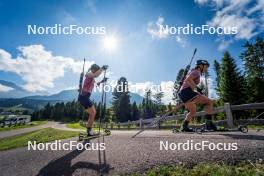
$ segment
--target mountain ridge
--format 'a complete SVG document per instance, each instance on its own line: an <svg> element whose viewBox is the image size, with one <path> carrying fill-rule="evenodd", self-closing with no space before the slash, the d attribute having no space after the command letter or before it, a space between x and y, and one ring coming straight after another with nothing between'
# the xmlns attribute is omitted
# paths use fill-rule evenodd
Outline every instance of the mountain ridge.
<svg viewBox="0 0 264 176"><path fill-rule="evenodd" d="M21 87L13 83L8 81L0 80L0 84L13 88L12 90L5 92L0 92L0 107L4 107L13 106L20 104L22 104L24 107L36 109L40 109L45 106L45 104L49 103L66 102L72 101L76 101L78 96L78 93L77 89L65 90L63 90L55 94L47 95L39 95L31 93L25 90ZM130 93L130 100L132 104L134 101L138 104L142 103L143 97L135 93ZM93 92L91 96L91 99L98 103L101 101L101 92ZM106 97L106 101L107 107L110 107L112 103L111 104L113 97L112 92L107 92Z"/></svg>

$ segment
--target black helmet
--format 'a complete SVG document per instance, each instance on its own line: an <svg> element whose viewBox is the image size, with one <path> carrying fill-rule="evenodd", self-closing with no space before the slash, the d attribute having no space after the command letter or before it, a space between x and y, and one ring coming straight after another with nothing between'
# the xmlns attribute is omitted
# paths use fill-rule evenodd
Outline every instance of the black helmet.
<svg viewBox="0 0 264 176"><path fill-rule="evenodd" d="M92 64L90 68L90 70L96 70L96 71L100 69L100 67L96 64Z"/></svg>
<svg viewBox="0 0 264 176"><path fill-rule="evenodd" d="M197 60L196 63L196 65L207 65L209 68L210 65L208 61L206 60Z"/></svg>

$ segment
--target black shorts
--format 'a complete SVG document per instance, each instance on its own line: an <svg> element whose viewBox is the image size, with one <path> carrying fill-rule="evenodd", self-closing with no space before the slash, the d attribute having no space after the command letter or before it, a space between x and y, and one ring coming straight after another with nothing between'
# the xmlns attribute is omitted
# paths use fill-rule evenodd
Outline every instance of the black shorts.
<svg viewBox="0 0 264 176"><path fill-rule="evenodd" d="M84 95L79 95L78 99L81 105L86 109L92 107L93 105L92 101L90 99L91 93L88 93Z"/></svg>
<svg viewBox="0 0 264 176"><path fill-rule="evenodd" d="M179 98L181 99L183 103L185 103L193 99L199 95L198 93L194 91L189 87L186 88L181 90L178 94Z"/></svg>

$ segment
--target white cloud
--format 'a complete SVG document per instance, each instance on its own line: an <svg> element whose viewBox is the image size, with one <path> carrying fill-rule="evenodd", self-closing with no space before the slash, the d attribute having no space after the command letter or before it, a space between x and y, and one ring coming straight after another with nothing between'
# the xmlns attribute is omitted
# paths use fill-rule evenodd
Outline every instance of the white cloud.
<svg viewBox="0 0 264 176"><path fill-rule="evenodd" d="M214 0L215 3L217 8L221 8L227 0Z"/></svg>
<svg viewBox="0 0 264 176"><path fill-rule="evenodd" d="M208 3L208 0L194 0L196 4L197 3L200 5L204 5Z"/></svg>
<svg viewBox="0 0 264 176"><path fill-rule="evenodd" d="M72 86L64 88L63 90L73 90L77 89L78 91L79 87L78 85L74 85L76 86ZM59 92L61 92L60 90Z"/></svg>
<svg viewBox="0 0 264 176"><path fill-rule="evenodd" d="M258 0L255 6L254 6L247 11L247 14L250 15L254 13L260 11L263 15L264 11L264 1L262 0Z"/></svg>
<svg viewBox="0 0 264 176"><path fill-rule="evenodd" d="M254 31L258 30L257 29L257 28L255 20L245 16L241 16L234 14L229 14L218 12L214 18L210 21L207 23L211 26L217 27L219 26L228 28L237 27L238 32L235 36L236 39L247 39L247 40L259 33Z"/></svg>
<svg viewBox="0 0 264 176"><path fill-rule="evenodd" d="M227 40L223 38L222 38L215 40L220 42L220 43L218 47L218 50L221 51L225 50L233 41L232 39Z"/></svg>
<svg viewBox="0 0 264 176"><path fill-rule="evenodd" d="M148 23L147 27L147 31L150 35L151 33L152 38L167 38L169 34L169 31L167 30L160 30L161 28L164 24L164 18L160 16L159 16L156 22L154 23L153 21L149 22Z"/></svg>
<svg viewBox="0 0 264 176"><path fill-rule="evenodd" d="M174 103L172 99L173 99L173 90L174 82L172 81L162 81L160 85L161 85L161 88L164 93L163 101L165 104Z"/></svg>
<svg viewBox="0 0 264 176"><path fill-rule="evenodd" d="M230 0L194 0L194 2L202 6L207 5L213 6L213 7L218 9L219 8L224 7L222 6Z"/></svg>
<svg viewBox="0 0 264 176"><path fill-rule="evenodd" d="M13 90L13 88L0 84L0 92L7 92L11 90Z"/></svg>
<svg viewBox="0 0 264 176"><path fill-rule="evenodd" d="M230 43L227 38L222 37L222 39L218 40L220 43L219 49L222 50L227 48L229 44L233 42L232 40L248 40L260 33L263 32L264 26L264 0L257 0L253 1L247 0L228 0L230 1L224 0L196 0L194 1L200 5L209 5L213 7L216 12L213 18L207 22L210 25L216 27L227 27L225 28L233 27L237 27L238 33L234 35Z"/></svg>
<svg viewBox="0 0 264 176"><path fill-rule="evenodd" d="M17 74L27 83L23 87L27 90L32 92L45 90L54 86L54 81L58 78L63 77L66 70L69 70L76 74L80 74L83 62L81 61L75 61L75 59L69 57L57 56L52 55L51 51L46 51L42 45L32 45L28 46L21 46L17 48L20 52L16 58L12 58L11 54L0 48L0 70L8 72L12 72ZM94 62L88 61L86 65L87 68Z"/></svg>
<svg viewBox="0 0 264 176"><path fill-rule="evenodd" d="M147 31L151 36L152 38L163 39L168 38L169 34L169 32L168 28L163 27L167 25L164 24L165 19L161 16L159 16L156 21L157 22L149 21L147 27ZM175 39L176 39L175 41L181 45L179 46L185 47L187 43L187 41L179 35L176 35Z"/></svg>
<svg viewBox="0 0 264 176"><path fill-rule="evenodd" d="M186 47L187 43L186 39L183 38L178 35L176 35L176 39L177 43L179 43L182 47Z"/></svg>

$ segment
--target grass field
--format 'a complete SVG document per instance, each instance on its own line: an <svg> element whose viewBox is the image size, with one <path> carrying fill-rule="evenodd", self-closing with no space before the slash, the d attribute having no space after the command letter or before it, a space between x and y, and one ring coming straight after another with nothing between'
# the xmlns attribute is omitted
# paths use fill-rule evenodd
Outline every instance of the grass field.
<svg viewBox="0 0 264 176"><path fill-rule="evenodd" d="M87 127L81 126L79 122L71 122L73 123L69 123L65 125L69 128L75 129L86 130L86 128ZM92 129L95 131L97 131L100 130L96 127Z"/></svg>
<svg viewBox="0 0 264 176"><path fill-rule="evenodd" d="M248 128L254 130L264 130L264 125L249 125Z"/></svg>
<svg viewBox="0 0 264 176"><path fill-rule="evenodd" d="M26 128L33 127L40 125L43 125L47 123L47 121L34 121L30 122L30 124L20 125L15 125L17 126L12 125L11 127L6 127L8 126L2 127L0 128L0 132L4 131L8 131L16 129Z"/></svg>
<svg viewBox="0 0 264 176"><path fill-rule="evenodd" d="M85 130L86 128L82 126L81 126L79 122L74 122L70 123L67 123L66 125L68 128L77 129Z"/></svg>
<svg viewBox="0 0 264 176"><path fill-rule="evenodd" d="M181 166L171 167L173 166L163 166L154 168L142 174L143 173L136 173L131 175L135 176L139 176L143 175L148 176L187 176L185 175L192 176L264 176L264 164L262 163L253 164L247 163L246 164L245 162L235 166L234 165L218 164L201 164L197 165L192 168L189 168Z"/></svg>
<svg viewBox="0 0 264 176"><path fill-rule="evenodd" d="M40 130L39 130L23 134L5 138L0 139L0 150L6 150L20 147L27 146L29 140L30 141L36 141L36 143L42 143L56 140L61 139L72 138L70 137L78 136L79 132L69 131L60 130L51 128L45 128Z"/></svg>

